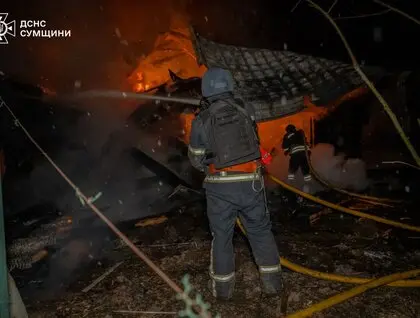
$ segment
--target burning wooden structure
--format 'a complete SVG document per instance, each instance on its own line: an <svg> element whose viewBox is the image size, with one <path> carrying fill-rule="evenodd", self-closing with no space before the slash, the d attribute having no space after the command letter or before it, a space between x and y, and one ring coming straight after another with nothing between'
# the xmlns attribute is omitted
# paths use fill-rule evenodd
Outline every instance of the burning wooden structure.
<svg viewBox="0 0 420 318"><path fill-rule="evenodd" d="M280 142L287 124L291 123L304 130L313 143L314 130L313 122L323 117L342 102L359 96L367 91L363 81L351 65L312 56L298 54L290 51L275 51L264 49L240 47L217 43L201 36L193 28L170 31L156 41L155 50L139 64L130 79L135 91L146 91L168 82L169 76L166 70L171 69L180 77L200 77L208 67L221 67L230 70L234 76L236 97L255 106L263 146L269 149L275 148ZM195 114L182 112L181 119L185 132L182 139L188 143L190 124ZM373 82L379 79L386 74L382 69L374 67L364 67L364 71Z"/></svg>
<svg viewBox="0 0 420 318"><path fill-rule="evenodd" d="M256 111L262 146L267 149L274 150L280 145L287 125L292 123L297 127L304 130L310 143L314 144L315 135L314 122L322 118L344 102L359 97L368 91L363 81L351 65L308 55L303 55L288 51L275 51L264 49L240 47L217 43L203 37L192 28L174 29L156 40L155 50L141 61L130 79L136 92L156 92L182 96L191 96L200 97L201 76L208 67L220 67L228 69L232 72L235 82L235 97L253 105ZM148 131L162 135L170 131L171 138L179 143L176 147L162 145L161 141L149 142L141 141L139 147L158 161L176 170L177 174L189 180L189 165L185 155L185 146L189 141L191 122L194 117L194 109L179 105L163 103L159 105L145 105L137 110L137 121L150 123ZM386 75L384 70L374 67L365 67L364 71L373 82ZM184 164L177 163L177 169L171 162L170 148L181 148L179 141L183 143L184 149L175 153L179 157L184 156Z"/></svg>
<svg viewBox="0 0 420 318"><path fill-rule="evenodd" d="M344 101L357 97L367 91L363 81L351 65L336 61L305 55L298 54L290 51L274 51L266 49L248 48L216 43L201 36L192 29L191 33L198 63L207 67L220 67L228 69L232 72L235 82L235 94L245 102L252 104L256 112L258 124L263 146L269 149L275 148L281 141L287 124L292 123L299 128L303 129L313 144L314 135L313 122L319 119ZM366 67L364 70L372 80L376 80L384 75L383 70L373 67ZM185 127L189 127L192 115L182 115Z"/></svg>

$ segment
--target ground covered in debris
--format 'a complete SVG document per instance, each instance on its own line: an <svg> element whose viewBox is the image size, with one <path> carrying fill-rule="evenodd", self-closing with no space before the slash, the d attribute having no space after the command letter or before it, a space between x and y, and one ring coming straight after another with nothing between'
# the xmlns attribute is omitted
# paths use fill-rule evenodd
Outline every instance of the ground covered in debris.
<svg viewBox="0 0 420 318"><path fill-rule="evenodd" d="M298 311L340 292L349 289L351 285L316 279L284 268L285 292L280 297L268 298L261 295L258 276L246 239L239 232L234 236L237 272L237 285L234 299L229 302L218 302L213 299L208 288L208 276L210 237L202 205L197 204L168 219L165 223L143 227L134 227L126 233L163 270L173 279L179 282L185 274L189 274L192 285L212 306L213 313L220 313L222 317L277 317ZM310 206L278 210L279 201L285 202L284 193L270 194L273 229L282 255L293 262L316 270L350 276L366 277L381 276L417 268L420 264L419 236L411 232L392 229L369 220L359 219L336 212L312 218L319 211L329 212L318 206ZM183 303L176 299L173 291L120 241L116 240L103 254L103 259L94 261L78 275L77 281L69 286L57 300L37 302L30 299L25 300L30 317L147 317L176 316L178 311L184 308ZM315 315L317 317L418 317L420 313L420 291L415 288L382 287L370 291ZM92 282L118 263L121 264L93 288L87 288ZM414 220L400 214L399 218L414 224ZM359 209L364 208L357 202Z"/></svg>

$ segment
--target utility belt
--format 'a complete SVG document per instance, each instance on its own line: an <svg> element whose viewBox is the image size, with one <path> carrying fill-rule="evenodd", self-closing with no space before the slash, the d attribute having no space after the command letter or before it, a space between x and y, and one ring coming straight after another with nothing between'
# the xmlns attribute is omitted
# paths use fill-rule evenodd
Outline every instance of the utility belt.
<svg viewBox="0 0 420 318"><path fill-rule="evenodd" d="M246 163L232 166L220 169L215 169L214 164L210 164L209 167L208 174L204 180L204 182L214 183L235 182L252 181L261 180L262 176L261 169L261 165L259 161L253 161Z"/></svg>

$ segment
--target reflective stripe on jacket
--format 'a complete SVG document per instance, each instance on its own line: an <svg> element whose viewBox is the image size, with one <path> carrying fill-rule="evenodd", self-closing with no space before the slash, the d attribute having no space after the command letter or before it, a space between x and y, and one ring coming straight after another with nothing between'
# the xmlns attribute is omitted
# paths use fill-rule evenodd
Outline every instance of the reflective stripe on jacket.
<svg viewBox="0 0 420 318"><path fill-rule="evenodd" d="M238 173L236 174L223 171L222 172L214 174L208 175L205 177L204 182L211 183L221 183L238 182L253 181L257 181L262 179L262 176L260 172L250 173Z"/></svg>
<svg viewBox="0 0 420 318"><path fill-rule="evenodd" d="M289 154L293 154L307 150L310 150L310 146L307 144L305 136L303 130L298 130L298 131L290 133L288 133L284 136L282 144L282 148Z"/></svg>
<svg viewBox="0 0 420 318"><path fill-rule="evenodd" d="M302 145L298 145L298 146L291 147L290 152L290 154L293 154L299 152L304 151L306 150L304 149L309 150L309 147L307 146Z"/></svg>

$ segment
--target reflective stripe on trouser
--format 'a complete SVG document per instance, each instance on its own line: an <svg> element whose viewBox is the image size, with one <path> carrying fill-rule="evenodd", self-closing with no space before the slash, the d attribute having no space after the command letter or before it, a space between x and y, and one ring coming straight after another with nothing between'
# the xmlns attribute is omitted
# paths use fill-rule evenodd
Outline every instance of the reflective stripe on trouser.
<svg viewBox="0 0 420 318"><path fill-rule="evenodd" d="M211 287L212 295L215 297L231 298L233 294L235 283L235 273L234 271L230 273L225 275L215 274L214 267L214 246L215 236L212 232L213 238L211 246L210 259L210 265L209 272L211 279Z"/></svg>
<svg viewBox="0 0 420 318"><path fill-rule="evenodd" d="M287 179L290 180L295 180L295 175L293 174L288 174L288 175Z"/></svg>
<svg viewBox="0 0 420 318"><path fill-rule="evenodd" d="M228 298L232 296L235 283L235 273L234 252L232 240L235 226L236 218L239 217L246 231L257 265L263 268L269 268L274 265L278 266L279 260L279 256L276 243L273 235L271 231L271 225L269 217L266 212L264 196L264 191L253 191L253 181L246 181L242 182L218 183L204 183L207 197L207 213L213 235L213 239L210 272L213 285L213 293L218 297L223 297ZM271 285L280 288L278 284L278 280L269 273L261 276L263 282L268 280L271 281ZM262 185L260 181L254 181L254 189L260 189ZM281 272L277 272L275 277Z"/></svg>
<svg viewBox="0 0 420 318"><path fill-rule="evenodd" d="M305 175L303 178L305 182L308 182L312 180L312 179L311 175Z"/></svg>
<svg viewBox="0 0 420 318"><path fill-rule="evenodd" d="M265 293L272 294L278 293L282 288L283 286L281 268L281 266L278 262L278 264L270 266L259 266L260 278L261 278L263 290Z"/></svg>
<svg viewBox="0 0 420 318"><path fill-rule="evenodd" d="M281 265L279 264L275 264L277 265L267 266L259 266L259 270L261 274L274 273L281 271Z"/></svg>

